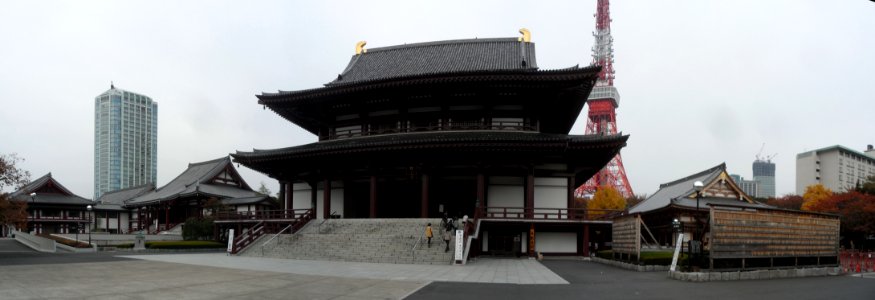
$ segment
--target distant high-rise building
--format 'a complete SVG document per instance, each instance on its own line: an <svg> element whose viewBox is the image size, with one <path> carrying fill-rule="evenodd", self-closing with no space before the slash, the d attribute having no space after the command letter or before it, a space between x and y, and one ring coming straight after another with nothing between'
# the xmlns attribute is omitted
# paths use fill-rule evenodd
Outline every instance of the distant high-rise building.
<svg viewBox="0 0 875 300"><path fill-rule="evenodd" d="M855 187L857 183L863 183L871 176L875 176L875 150L872 145L868 145L867 150L863 153L838 145L828 147L797 154L796 161L796 191L797 195L803 195L807 186L821 184L835 192L843 192Z"/></svg>
<svg viewBox="0 0 875 300"><path fill-rule="evenodd" d="M753 162L753 180L757 182L757 189L756 198L764 198L775 197L776 194L775 189L775 164L770 161L772 160L762 160L758 159Z"/></svg>
<svg viewBox="0 0 875 300"><path fill-rule="evenodd" d="M105 192L156 182L157 172L157 103L147 96L115 88L112 84L110 89L95 98L94 157L94 199L98 199Z"/></svg>
<svg viewBox="0 0 875 300"><path fill-rule="evenodd" d="M756 196L758 191L758 183L754 180L746 180L739 175L735 174L731 174L730 176L743 191L749 196Z"/></svg>

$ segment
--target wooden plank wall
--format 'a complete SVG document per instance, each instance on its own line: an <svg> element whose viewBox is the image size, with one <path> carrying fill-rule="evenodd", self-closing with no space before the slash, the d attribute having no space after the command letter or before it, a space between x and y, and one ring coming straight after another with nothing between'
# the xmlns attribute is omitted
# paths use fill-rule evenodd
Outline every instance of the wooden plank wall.
<svg viewBox="0 0 875 300"><path fill-rule="evenodd" d="M711 258L752 258L838 256L838 243L840 222L838 217L800 212L775 210L753 210L725 209L717 207L711 207Z"/></svg>
<svg viewBox="0 0 875 300"><path fill-rule="evenodd" d="M631 215L614 219L612 226L612 248L614 253L633 254L638 255L640 236L640 223L638 219L638 215Z"/></svg>

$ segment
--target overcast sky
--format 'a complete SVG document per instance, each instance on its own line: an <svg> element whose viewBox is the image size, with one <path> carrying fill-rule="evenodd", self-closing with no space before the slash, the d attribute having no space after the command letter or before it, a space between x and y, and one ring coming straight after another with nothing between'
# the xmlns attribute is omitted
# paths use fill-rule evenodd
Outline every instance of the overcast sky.
<svg viewBox="0 0 875 300"><path fill-rule="evenodd" d="M314 142L317 138L258 105L255 93L316 88L336 77L346 65L358 40L367 40L369 48L409 43L463 38L516 37L521 26L531 29L541 70L590 64L596 1L439 1L0 1L0 154L16 153L27 160L19 166L30 171L33 179L49 172L75 193L90 199L93 194L93 156L94 98L115 82L116 87L149 96L158 102L158 185L166 184L193 162L211 160L239 150L280 148ZM751 178L751 164L764 142L763 155L776 154L778 195L795 191L795 154L837 144L861 151L875 140L875 3L867 0L793 1L612 1L616 85L622 96L617 113L619 130L632 136L621 154L635 194L653 194L658 185L726 162L730 172ZM242 166L241 173L254 189L262 181L276 193L277 182ZM584 133L585 110L571 134Z"/></svg>

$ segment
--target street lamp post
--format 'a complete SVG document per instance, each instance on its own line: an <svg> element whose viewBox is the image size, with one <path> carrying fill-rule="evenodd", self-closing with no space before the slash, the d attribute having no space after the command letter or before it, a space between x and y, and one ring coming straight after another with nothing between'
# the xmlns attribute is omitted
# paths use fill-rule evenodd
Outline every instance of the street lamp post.
<svg viewBox="0 0 875 300"><path fill-rule="evenodd" d="M91 244L91 215L92 207L93 206L89 205L87 207L88 214L87 218L88 222L88 226L89 242L89 247Z"/></svg>
<svg viewBox="0 0 875 300"><path fill-rule="evenodd" d="M33 192L29 194L29 195L32 201L32 206L31 211L32 209L31 220L31 226L33 227L34 233L36 233L35 214L36 214L35 205L35 198L36 194L37 193Z"/></svg>

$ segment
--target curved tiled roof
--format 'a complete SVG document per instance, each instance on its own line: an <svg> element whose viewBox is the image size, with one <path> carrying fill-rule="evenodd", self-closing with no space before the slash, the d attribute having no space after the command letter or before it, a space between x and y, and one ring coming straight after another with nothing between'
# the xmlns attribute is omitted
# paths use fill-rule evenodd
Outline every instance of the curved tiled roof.
<svg viewBox="0 0 875 300"><path fill-rule="evenodd" d="M122 204L126 201L130 200L138 196L142 195L155 189L155 185L151 183L141 185L127 188L124 189L107 192L102 195L98 198L97 202L104 204Z"/></svg>
<svg viewBox="0 0 875 300"><path fill-rule="evenodd" d="M726 168L725 163L721 164L703 171L668 183L661 184L659 189L652 195L634 207L630 208L629 213L637 213L649 211L665 207L671 204L672 200L679 197L684 197L691 194L695 191L693 185L694 181L701 181L706 183L717 177Z"/></svg>
<svg viewBox="0 0 875 300"><path fill-rule="evenodd" d="M333 81L325 85L332 86L391 78L395 78L426 74L475 71L500 70L537 70L534 43L520 41L516 38L491 38L489 39L472 39L440 41L410 44L368 49L364 53L353 55L345 70Z"/></svg>
<svg viewBox="0 0 875 300"><path fill-rule="evenodd" d="M170 182L162 187L132 199L126 202L127 206L170 200L182 197L199 194L227 198L253 197L259 195L250 189L226 185L209 183L211 180L231 164L230 158L224 157L218 159L197 163L189 164L188 168Z"/></svg>
<svg viewBox="0 0 875 300"><path fill-rule="evenodd" d="M86 206L95 203L89 199L84 198L73 193L53 178L51 173L49 173L29 183L20 189L10 194L10 198L16 201L35 201L36 203L49 204L76 205ZM49 193L39 192L39 190L50 185L52 188L53 192ZM35 192L37 193L31 200L30 193Z"/></svg>
<svg viewBox="0 0 875 300"><path fill-rule="evenodd" d="M443 144L451 144L455 150L468 151L482 148L497 151L504 149L512 150L517 148L497 147L495 146L512 143L536 147L544 147L547 143L554 144L564 147L571 147L586 143L600 144L604 142L625 142L629 135L615 135L611 136L593 135L573 135L512 131L504 131L472 130L470 131L448 131L413 133L390 134L324 141L298 146L278 149L264 150L255 149L251 152L244 152L238 151L231 155L237 160L245 160L275 157L280 156L304 156L362 150L364 149L379 150L388 147L395 149L410 147L422 148L431 145L436 148ZM460 143L464 143L465 147L455 147Z"/></svg>

